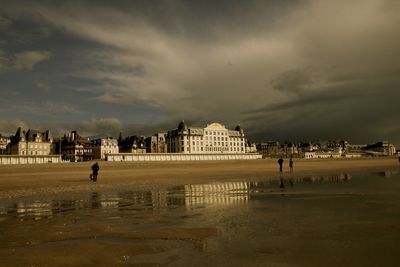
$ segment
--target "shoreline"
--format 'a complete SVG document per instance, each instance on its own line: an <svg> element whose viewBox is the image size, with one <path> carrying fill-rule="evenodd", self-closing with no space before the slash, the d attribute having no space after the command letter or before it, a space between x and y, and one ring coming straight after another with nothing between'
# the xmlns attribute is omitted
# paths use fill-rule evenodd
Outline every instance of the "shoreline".
<svg viewBox="0 0 400 267"><path fill-rule="evenodd" d="M0 167L0 199L16 199L22 197L40 197L49 195L79 192L97 192L130 189L141 190L170 187L185 184L194 184L218 182L237 180L246 181L269 178L277 180L280 176L278 169L277 159L261 159L257 160L205 161L142 162L111 162L99 161L100 166L99 179L96 184L89 181L90 167L95 161L90 162L51 164L25 165L9 165ZM326 174L376 171L399 168L398 157L386 157L384 158L337 159L294 159L294 171L293 176L322 175ZM288 159L285 159L283 176L289 176Z"/></svg>

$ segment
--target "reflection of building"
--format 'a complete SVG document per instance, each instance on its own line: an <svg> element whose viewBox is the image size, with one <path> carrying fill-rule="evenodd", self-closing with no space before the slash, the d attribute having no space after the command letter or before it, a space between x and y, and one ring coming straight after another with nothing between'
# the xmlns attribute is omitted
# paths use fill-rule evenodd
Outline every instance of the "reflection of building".
<svg viewBox="0 0 400 267"><path fill-rule="evenodd" d="M18 217L28 217L32 218L36 220L45 218L50 217L53 215L51 202L45 202L35 201L35 202L27 204L23 203L18 203L16 208L17 208L16 212L17 210Z"/></svg>
<svg viewBox="0 0 400 267"><path fill-rule="evenodd" d="M72 131L69 136L64 136L64 137L61 143L61 151L63 160L67 160L73 162L88 161L93 159L92 148L92 142L87 139L85 139L78 135L76 131Z"/></svg>
<svg viewBox="0 0 400 267"><path fill-rule="evenodd" d="M157 133L145 139L146 148L146 152L149 153L166 153L167 151L166 140L165 135L167 134L163 133Z"/></svg>
<svg viewBox="0 0 400 267"><path fill-rule="evenodd" d="M207 184L189 185L184 185L185 195L185 206L200 205L229 205L233 204L244 203L249 200L249 184L246 182L228 182L224 183Z"/></svg>
<svg viewBox="0 0 400 267"><path fill-rule="evenodd" d="M49 131L43 132L43 133L36 130L29 129L28 131L23 131L21 127L19 127L15 135L11 137L10 143L8 145L10 154L15 155L50 155L51 151L51 146L53 139Z"/></svg>
<svg viewBox="0 0 400 267"><path fill-rule="evenodd" d="M348 181L352 179L352 177L350 174L346 173L338 173L340 174L331 175L313 176L309 176L296 178L293 180L292 181L294 184L299 183L319 183L326 182L331 183L344 182Z"/></svg>
<svg viewBox="0 0 400 267"><path fill-rule="evenodd" d="M92 145L93 159L104 159L106 158L106 154L115 153L119 153L119 151L118 140L111 138L102 138L100 139L92 140Z"/></svg>
<svg viewBox="0 0 400 267"><path fill-rule="evenodd" d="M166 140L167 144L168 152L173 153L208 153L206 154L215 153L228 153L233 154L246 153L245 147L246 145L246 140L243 131L239 125L233 131L218 123L213 123L206 126L208 127L202 128L188 127L183 120L178 126L178 128L170 131L168 131Z"/></svg>

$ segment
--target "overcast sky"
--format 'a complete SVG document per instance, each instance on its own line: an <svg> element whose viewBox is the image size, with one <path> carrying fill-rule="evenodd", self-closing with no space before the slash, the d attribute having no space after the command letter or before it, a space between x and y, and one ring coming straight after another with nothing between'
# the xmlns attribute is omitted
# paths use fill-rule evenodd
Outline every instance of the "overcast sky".
<svg viewBox="0 0 400 267"><path fill-rule="evenodd" d="M204 126L208 123L219 122L232 129L239 123L251 141L284 140L344 139L354 143L369 143L385 139L400 146L400 114L399 109L400 87L400 0L306 1L249 1L203 1L146 0L140 1L0 1L0 134L13 134L18 126L50 130L58 134L77 129L83 135L103 134L117 136L121 130L125 135L150 134L175 128L183 118L191 126Z"/></svg>

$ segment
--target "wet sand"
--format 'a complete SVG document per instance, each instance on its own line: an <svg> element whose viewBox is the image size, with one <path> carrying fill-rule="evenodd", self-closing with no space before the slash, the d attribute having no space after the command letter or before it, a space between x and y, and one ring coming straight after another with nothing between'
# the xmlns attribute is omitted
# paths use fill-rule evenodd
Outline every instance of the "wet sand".
<svg viewBox="0 0 400 267"><path fill-rule="evenodd" d="M14 165L0 166L0 198L13 198L27 196L34 196L67 192L114 190L130 187L146 189L158 187L172 186L182 184L194 184L239 179L256 179L279 176L277 159L265 159L261 160L236 161L160 162L99 162L100 170L98 182L94 184L89 181L90 167L94 162L35 165ZM399 167L396 157L386 158L340 159L315 159L311 160L301 159L294 159L294 171L295 175L318 174L333 172L343 172L358 171ZM284 175L288 173L288 159L284 163Z"/></svg>

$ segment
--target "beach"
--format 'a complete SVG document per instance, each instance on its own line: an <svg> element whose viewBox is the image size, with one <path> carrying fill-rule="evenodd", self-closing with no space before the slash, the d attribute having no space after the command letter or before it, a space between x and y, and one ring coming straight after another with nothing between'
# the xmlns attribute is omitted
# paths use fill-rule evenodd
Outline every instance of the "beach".
<svg viewBox="0 0 400 267"><path fill-rule="evenodd" d="M99 182L94 183L89 180L90 168L93 162L36 165L0 166L0 256L2 266L231 266L397 266L397 244L400 237L400 174L397 158L390 158L294 160L294 173L289 173L288 160L284 159L284 172L280 174L277 159L269 159L246 161L192 162L100 162Z"/></svg>
<svg viewBox="0 0 400 267"><path fill-rule="evenodd" d="M184 161L162 162L113 162L99 161L100 169L98 181L96 184L90 182L89 177L91 170L91 166L94 162L65 163L61 164L13 165L6 165L0 166L0 198L9 198L66 192L114 190L128 186L139 189L144 189L187 184L205 183L239 179L239 180L269 178L278 178L280 174L276 159L262 159L258 160L224 161ZM294 159L294 175L300 175L360 171L379 169L396 168L399 164L396 157L381 158L341 159ZM289 175L288 159L285 159L283 175Z"/></svg>

